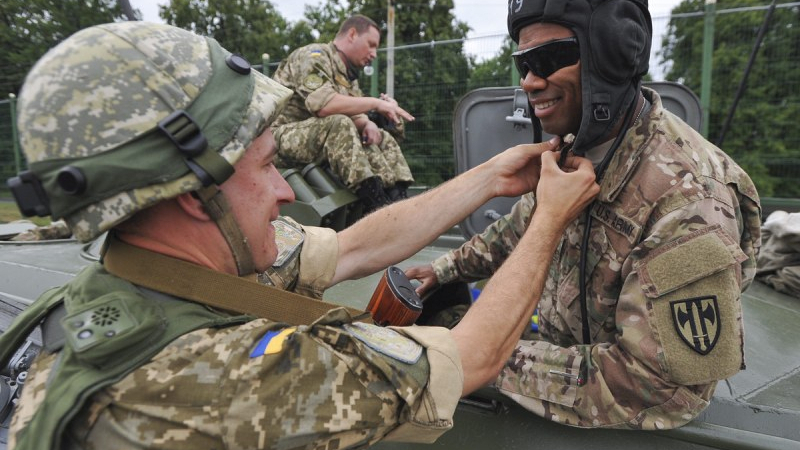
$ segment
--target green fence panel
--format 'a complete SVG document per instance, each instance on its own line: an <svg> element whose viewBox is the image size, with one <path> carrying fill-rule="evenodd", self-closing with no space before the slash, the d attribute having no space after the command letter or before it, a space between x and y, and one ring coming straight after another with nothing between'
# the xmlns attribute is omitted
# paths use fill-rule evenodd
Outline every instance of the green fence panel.
<svg viewBox="0 0 800 450"><path fill-rule="evenodd" d="M18 152L19 147L17 141L17 137L13 126L14 116L12 108L15 106L15 102L8 100L0 100L0 191L5 190L5 180L15 175L24 164L23 160Z"/></svg>

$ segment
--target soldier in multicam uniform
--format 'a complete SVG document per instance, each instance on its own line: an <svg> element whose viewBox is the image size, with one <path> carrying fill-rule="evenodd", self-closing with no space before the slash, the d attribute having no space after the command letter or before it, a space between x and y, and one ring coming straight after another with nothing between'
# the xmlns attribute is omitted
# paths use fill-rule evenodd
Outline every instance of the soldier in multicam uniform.
<svg viewBox="0 0 800 450"><path fill-rule="evenodd" d="M311 44L293 51L281 64L272 77L294 91L288 105L276 119L271 128L278 146L278 166L300 168L311 162L327 161L332 171L363 201L367 212L398 199L406 198L408 186L413 182L413 177L397 142L391 134L369 119L366 113L374 110L388 119L391 125L401 129L404 120L411 121L415 118L397 104L396 100L382 94L380 98L365 97L359 88L357 80L358 72L375 58L380 39L379 29L376 23L365 16L355 15L343 22L334 40L326 44Z"/></svg>
<svg viewBox="0 0 800 450"><path fill-rule="evenodd" d="M677 428L696 417L708 404L717 383L744 368L740 293L752 282L759 245L759 199L752 181L733 160L664 108L658 94L639 85L647 70L652 26L646 2L639 0L578 1L548 0L510 0L508 18L509 33L520 48L514 55L531 108L547 133L558 135L575 134L572 152L593 160L601 188L598 198L563 234L539 304L539 338L520 341L494 386L526 408L550 420L575 426L656 429ZM509 213L459 248L435 260L432 265L409 268L407 275L422 280L421 293L440 283L488 278L516 247L530 217L538 209L536 195L526 193Z"/></svg>
<svg viewBox="0 0 800 450"><path fill-rule="evenodd" d="M275 144L268 127L292 92L259 73L214 41L168 25L126 22L92 27L78 32L47 53L31 70L19 98L19 129L31 169L8 181L23 213L64 218L78 240L88 241L108 231L102 261L85 268L72 282L41 295L0 337L0 359L3 366L33 327L42 322L44 347L32 366L11 426L9 448L361 448L381 439L430 442L450 427L458 398L495 378L514 346L545 280L547 266L536 261L550 259L562 230L599 191L588 159L571 158L568 171L559 170L553 150L558 142L516 147L434 191L384 208L341 233L311 226L301 230L276 221L279 205L293 200L292 191L274 167ZM512 258L525 271L497 272L498 284L487 286L481 308L474 308L454 330L434 327L384 328L355 321L348 311L339 307L296 327L247 314L246 302L284 312L305 298L253 282L256 275L274 264L300 267L288 278L296 291L313 293L342 280L363 276L409 256L493 195L517 195L537 188L540 210ZM425 231L397 218L412 216L427 224ZM522 274L538 288L514 281ZM511 311L518 320L508 320L500 312ZM276 246L276 233L285 245Z"/></svg>

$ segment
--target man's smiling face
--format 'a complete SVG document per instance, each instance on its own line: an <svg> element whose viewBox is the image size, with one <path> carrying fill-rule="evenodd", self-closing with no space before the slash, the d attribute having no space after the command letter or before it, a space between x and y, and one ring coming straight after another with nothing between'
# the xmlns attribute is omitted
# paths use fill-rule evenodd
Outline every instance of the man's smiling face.
<svg viewBox="0 0 800 450"><path fill-rule="evenodd" d="M582 113L581 78L580 60L578 63L561 68L545 78L540 78L529 71L525 74L521 74L521 86L527 92L530 103L537 118L541 121L544 131L553 135L563 136L569 133L576 134L580 128ZM575 36L571 30L563 26L551 23L535 23L525 27L520 31L519 40L519 51L539 46L549 42Z"/></svg>

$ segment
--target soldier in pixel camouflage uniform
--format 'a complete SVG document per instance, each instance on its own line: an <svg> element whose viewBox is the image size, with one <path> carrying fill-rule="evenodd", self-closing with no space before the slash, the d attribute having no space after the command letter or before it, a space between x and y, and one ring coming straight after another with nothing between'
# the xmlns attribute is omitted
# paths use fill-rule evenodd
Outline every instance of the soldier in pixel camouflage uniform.
<svg viewBox="0 0 800 450"><path fill-rule="evenodd" d="M252 448L362 448L381 439L430 442L450 427L458 398L495 378L531 313L548 268L537 261L550 259L562 230L598 192L590 162L579 157L568 160L569 171L560 171L553 151L556 143L518 146L432 192L386 207L341 233L311 226L301 230L277 219L279 205L293 200L293 193L274 166L275 144L268 127L290 96L290 91L252 69L246 61L222 49L217 42L168 25L126 22L92 27L78 32L47 53L32 69L19 96L19 130L31 169L8 181L23 213L63 218L78 239L86 242L108 231L101 262L90 265L66 285L43 293L0 337L0 363L3 367L34 326L42 323L44 347L32 366L11 425L9 448L167 448L171 449ZM493 195L516 195L536 189L546 221L534 217L529 236L511 256L539 289L517 281L519 271L498 273L498 284L487 286L481 308L474 308L454 330L434 327L384 328L358 321L344 308L327 309L307 322L282 323L265 314L258 318L247 311L267 308L279 315L319 302L253 282L272 265L293 268L271 283L311 295L339 281L369 274L411 255ZM413 215L428 225L423 231L395 218ZM518 320L506 320L499 311L512 311Z"/></svg>
<svg viewBox="0 0 800 450"><path fill-rule="evenodd" d="M550 420L575 426L645 429L666 429L684 425L707 407L717 383L744 368L740 294L753 280L759 243L760 203L752 181L733 160L664 108L656 92L641 87L640 79L647 71L652 26L646 3L640 0L510 0L507 29L520 48L514 55L532 111L549 134L576 134L571 151L593 160L601 188L598 198L563 234L539 304L539 340L521 340L494 386L526 408ZM410 268L406 274L424 281L421 293L438 283L489 278L516 246L538 204L536 195L526 193L509 213L458 249L435 260L432 265Z"/></svg>
<svg viewBox="0 0 800 450"><path fill-rule="evenodd" d="M407 187L413 182L413 177L397 142L393 136L368 118L367 113L373 110L386 117L394 127L402 127L402 120L415 120L395 100L385 95L379 98L365 97L359 88L357 80L358 72L375 58L380 38L379 30L375 22L364 16L356 15L343 22L334 40L326 44L311 44L294 51L284 60L272 77L294 92L287 106L271 125L279 150L278 166L301 168L311 162L327 161L333 172L362 200L369 211L406 196Z"/></svg>

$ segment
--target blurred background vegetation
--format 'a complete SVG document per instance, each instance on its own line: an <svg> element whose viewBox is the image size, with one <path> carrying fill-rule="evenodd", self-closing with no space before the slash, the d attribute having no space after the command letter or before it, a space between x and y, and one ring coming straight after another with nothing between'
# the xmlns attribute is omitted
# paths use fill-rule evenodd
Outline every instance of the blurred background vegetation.
<svg viewBox="0 0 800 450"><path fill-rule="evenodd" d="M452 114L459 99L473 88L519 84L511 65L512 42L504 35L467 39L468 25L455 19L452 0L394 0L397 19L395 31L395 98L418 119L407 127L407 140L401 143L418 184L431 187L454 176ZM800 127L796 126L800 110L800 2L779 2L768 23L745 89L734 115L722 147L752 175L762 197L800 197ZM269 74L292 49L315 41L326 42L332 39L342 19L358 11L378 21L384 32L374 77L361 76L360 85L366 94L385 91L386 0L328 0L318 6L306 6L304 19L289 23L267 0L170 0L159 12L162 21L217 39L225 47L260 65L265 52L270 58L262 69ZM141 18L126 0L4 0L0 4L0 92L4 96L0 103L0 179L4 180L25 167L13 127L15 100L27 72L40 55L75 31L99 23ZM719 0L716 4L712 75L708 130L709 141L717 142L771 2L760 0ZM704 0L685 0L664 17L653 17L654 28L666 29L661 42L654 42L649 79L682 82L700 96L704 17Z"/></svg>

